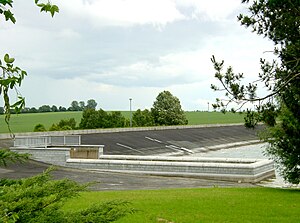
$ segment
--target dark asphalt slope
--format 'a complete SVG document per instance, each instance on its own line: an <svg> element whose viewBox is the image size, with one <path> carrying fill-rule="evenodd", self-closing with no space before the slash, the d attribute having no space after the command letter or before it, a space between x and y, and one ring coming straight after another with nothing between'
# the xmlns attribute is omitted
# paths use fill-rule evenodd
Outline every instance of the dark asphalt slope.
<svg viewBox="0 0 300 223"><path fill-rule="evenodd" d="M242 125L238 125L236 126L206 127L199 128L177 129L173 129L159 130L123 132L105 133L92 134L82 135L82 144L99 145L104 145L104 154L109 155L155 155L176 152L182 147L192 151L198 148L206 147L253 140L258 140L257 132L263 128L260 126L254 130L247 129Z"/></svg>

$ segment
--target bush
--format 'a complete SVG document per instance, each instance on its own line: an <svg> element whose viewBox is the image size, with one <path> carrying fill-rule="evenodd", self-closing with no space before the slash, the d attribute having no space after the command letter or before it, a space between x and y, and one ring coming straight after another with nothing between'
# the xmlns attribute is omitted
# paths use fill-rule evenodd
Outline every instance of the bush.
<svg viewBox="0 0 300 223"><path fill-rule="evenodd" d="M34 132L41 132L46 131L46 129L43 124L37 124L34 128Z"/></svg>
<svg viewBox="0 0 300 223"><path fill-rule="evenodd" d="M0 222L21 222L28 223L32 222L36 223L43 222L73 222L112 222L134 211L129 206L127 202L116 201L98 204L84 210L76 212L68 213L62 211L61 208L65 201L69 198L79 196L79 192L86 190L88 184L80 185L74 181L66 179L60 180L52 180L50 174L51 168L39 175L32 177L19 180L0 180Z"/></svg>

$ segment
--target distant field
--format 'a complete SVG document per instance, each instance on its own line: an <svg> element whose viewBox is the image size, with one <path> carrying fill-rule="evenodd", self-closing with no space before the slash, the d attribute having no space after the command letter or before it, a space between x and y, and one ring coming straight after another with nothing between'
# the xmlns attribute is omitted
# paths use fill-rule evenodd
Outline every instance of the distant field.
<svg viewBox="0 0 300 223"><path fill-rule="evenodd" d="M75 211L86 207L96 202L101 202L113 200L123 200L131 202L131 207L139 211L116 222L123 223L141 222L145 223L156 222L167 223L172 222L176 223L211 222L261 222L293 222L298 223L300 218L300 191L298 190L263 188L200 188L198 189L179 189L163 190L121 191L85 192L80 195L82 196L69 200L63 208L64 211Z"/></svg>
<svg viewBox="0 0 300 223"><path fill-rule="evenodd" d="M10 124L12 131L16 133L19 132L32 132L36 124L42 124L48 129L54 123L58 123L62 119L67 119L74 118L79 125L82 116L82 112L51 112L49 113L36 113L26 114L12 115L11 117ZM185 112L190 125L211 124L239 123L243 123L243 115L238 114L228 113L224 114L219 112ZM3 114L0 118L0 133L8 133L8 129L6 123L4 122L4 118ZM130 111L122 111L122 113L125 117L129 119L130 115Z"/></svg>

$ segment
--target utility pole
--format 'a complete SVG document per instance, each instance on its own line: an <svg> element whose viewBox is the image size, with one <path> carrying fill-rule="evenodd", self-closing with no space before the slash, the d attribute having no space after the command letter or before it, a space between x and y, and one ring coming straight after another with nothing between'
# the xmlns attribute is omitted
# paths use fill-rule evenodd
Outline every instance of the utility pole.
<svg viewBox="0 0 300 223"><path fill-rule="evenodd" d="M130 104L130 127L132 127L132 98L129 98Z"/></svg>

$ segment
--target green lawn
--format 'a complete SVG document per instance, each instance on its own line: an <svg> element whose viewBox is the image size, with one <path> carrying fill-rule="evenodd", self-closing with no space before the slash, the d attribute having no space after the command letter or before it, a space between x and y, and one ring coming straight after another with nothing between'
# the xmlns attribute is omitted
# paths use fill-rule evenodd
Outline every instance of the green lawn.
<svg viewBox="0 0 300 223"><path fill-rule="evenodd" d="M83 192L81 197L70 200L64 207L64 211L80 210L95 202L118 200L125 200L131 202L131 206L139 211L118 221L124 223L141 222L145 223L156 222L190 223L197 222L279 222L300 222L300 190L261 188L201 188L199 189L186 189L134 191ZM169 221L162 221L164 219Z"/></svg>
<svg viewBox="0 0 300 223"><path fill-rule="evenodd" d="M49 113L36 113L26 114L12 115L11 117L10 124L12 131L16 133L19 132L32 132L36 124L43 124L47 130L54 123L58 123L62 119L66 119L75 118L77 125L79 124L82 116L82 112L51 112ZM243 123L243 115L238 114L228 113L224 114L219 112L185 112L190 125L211 124L239 123ZM8 128L4 121L4 115L0 115L0 133L8 133ZM122 111L122 113L126 118L130 118L130 111Z"/></svg>

